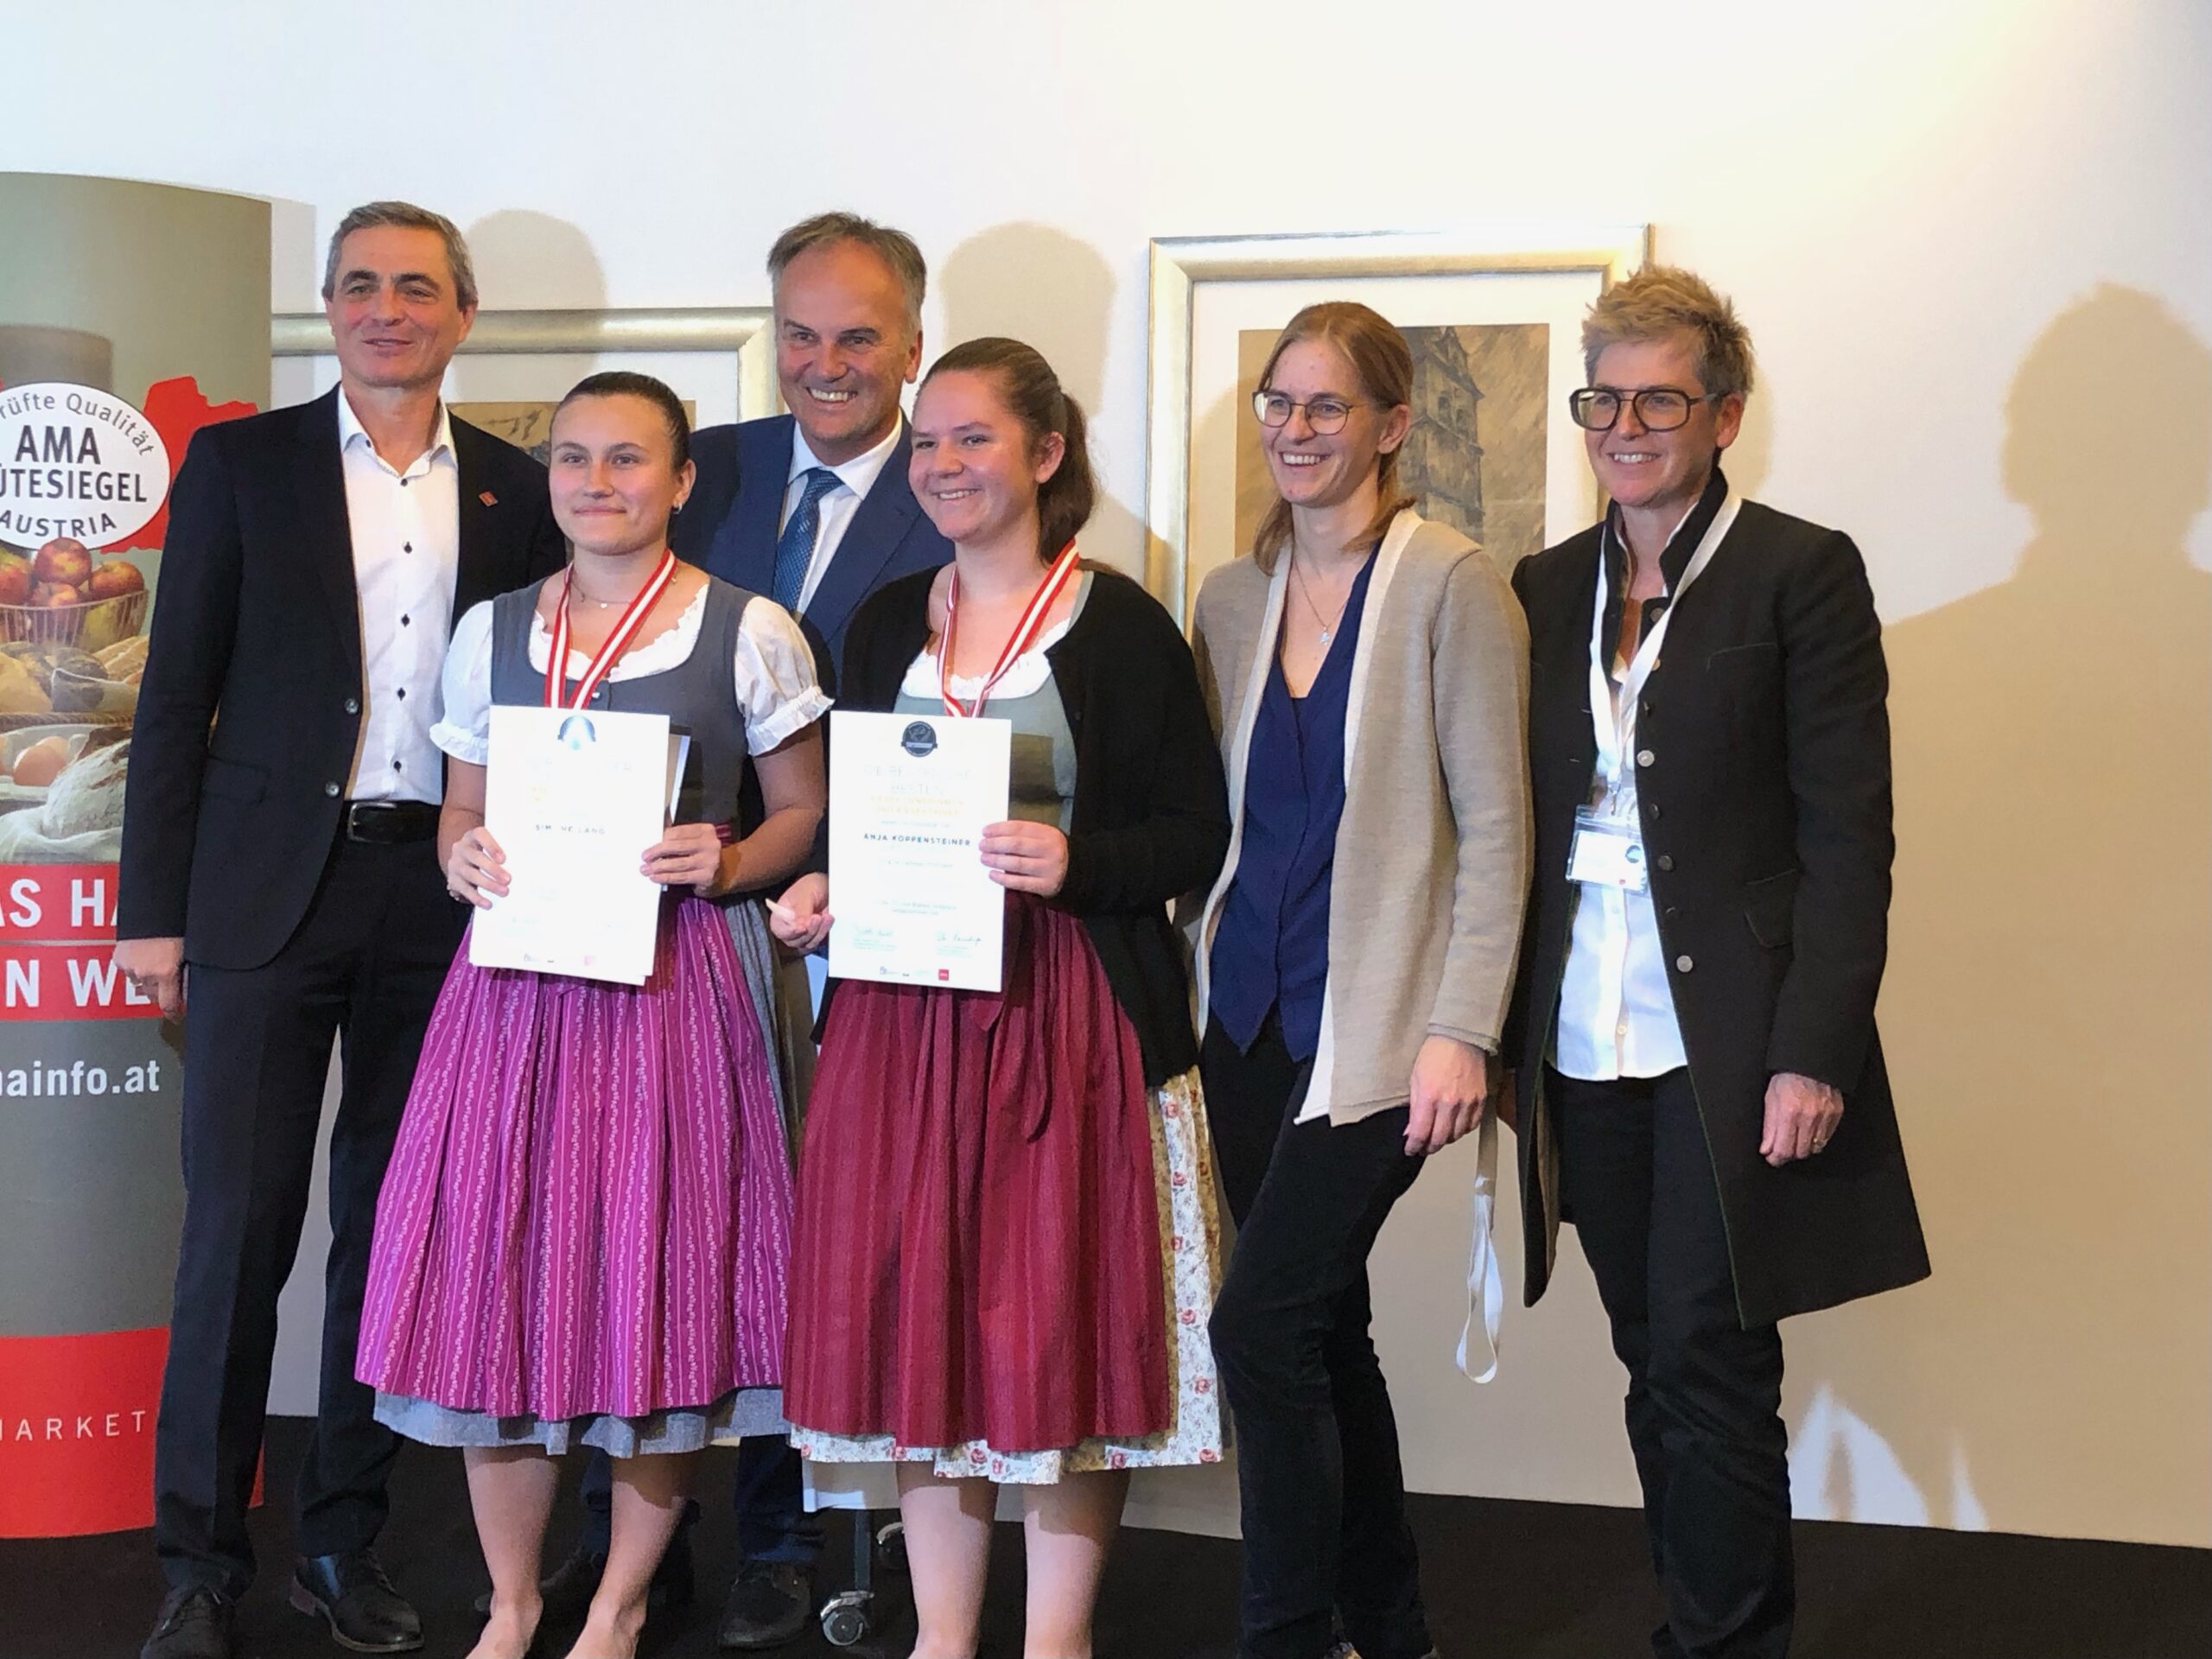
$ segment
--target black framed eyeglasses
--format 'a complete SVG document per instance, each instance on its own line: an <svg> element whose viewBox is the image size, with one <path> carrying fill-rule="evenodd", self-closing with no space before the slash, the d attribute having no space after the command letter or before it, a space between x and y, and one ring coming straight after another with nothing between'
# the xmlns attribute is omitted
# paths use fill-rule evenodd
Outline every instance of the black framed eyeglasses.
<svg viewBox="0 0 2212 1659"><path fill-rule="evenodd" d="M1624 404L1631 406L1639 423L1651 431L1667 431L1682 427L1696 404L1719 401L1726 394L1694 394L1673 387L1649 387L1630 393L1607 387L1584 387L1571 393L1567 401L1571 416L1577 425L1592 431L1609 430L1616 424Z"/></svg>
<svg viewBox="0 0 2212 1659"><path fill-rule="evenodd" d="M1274 429L1287 425L1294 412L1303 410L1308 427L1318 435L1331 435L1342 430L1357 403L1329 395L1300 402L1279 392L1263 389L1255 391L1252 406L1262 425Z"/></svg>

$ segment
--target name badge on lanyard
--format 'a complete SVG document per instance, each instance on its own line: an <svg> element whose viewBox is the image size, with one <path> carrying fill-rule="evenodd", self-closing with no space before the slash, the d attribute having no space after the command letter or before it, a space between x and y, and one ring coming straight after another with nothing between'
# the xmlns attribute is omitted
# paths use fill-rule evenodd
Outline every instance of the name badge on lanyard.
<svg viewBox="0 0 2212 1659"><path fill-rule="evenodd" d="M1648 890L1649 876L1641 836L1635 775L1625 769L1635 749L1637 715L1642 692L1657 663L1662 639L1686 593L1709 563L1735 520L1741 502L1730 493L1699 543L1660 620L1642 639L1617 689L1605 669L1611 654L1604 637L1607 596L1603 547L1594 601L1589 656L1590 702L1597 752L1597 774L1603 791L1596 804L1578 809L1567 875L1571 881L1642 893ZM1634 601L1624 593L1624 605Z"/></svg>
<svg viewBox="0 0 2212 1659"><path fill-rule="evenodd" d="M1585 807L1578 810L1570 855L1568 880L1586 885L1606 886L1641 893L1649 888L1641 838L1635 823L1610 817L1599 807Z"/></svg>

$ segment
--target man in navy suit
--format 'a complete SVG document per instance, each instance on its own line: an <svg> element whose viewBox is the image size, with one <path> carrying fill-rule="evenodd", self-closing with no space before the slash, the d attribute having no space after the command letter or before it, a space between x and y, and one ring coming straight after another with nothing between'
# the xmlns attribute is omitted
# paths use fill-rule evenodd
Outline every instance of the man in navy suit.
<svg viewBox="0 0 2212 1659"><path fill-rule="evenodd" d="M677 555L793 611L815 645L824 686L833 692L847 626L861 601L890 580L947 563L952 550L920 511L907 480L908 438L900 408L901 388L918 374L925 265L911 238L849 213L829 213L796 225L779 238L769 255L779 390L790 413L700 431L692 441L698 483L671 531Z"/></svg>
<svg viewBox="0 0 2212 1659"><path fill-rule="evenodd" d="M918 375L925 264L911 237L848 213L825 213L791 227L769 252L779 390L789 413L698 431L691 441L697 482L671 532L677 556L795 613L814 648L822 683L834 694L847 626L862 601L887 582L949 562L953 550L920 511L907 480L909 441L900 391ZM718 1630L721 1646L748 1649L778 1646L798 1637L810 1614L820 1531L803 1510L800 1459L782 1440L750 1439L741 1448L735 1497L742 1559ZM596 1454L585 1479L586 1522L575 1554L547 1581L548 1603L591 1596L603 1567L608 1541L607 1466ZM663 1599L688 1596L691 1568L680 1531L655 1588ZM809 1022L804 979L797 977L786 1016L803 1034ZM794 1067L802 1086L810 1047Z"/></svg>

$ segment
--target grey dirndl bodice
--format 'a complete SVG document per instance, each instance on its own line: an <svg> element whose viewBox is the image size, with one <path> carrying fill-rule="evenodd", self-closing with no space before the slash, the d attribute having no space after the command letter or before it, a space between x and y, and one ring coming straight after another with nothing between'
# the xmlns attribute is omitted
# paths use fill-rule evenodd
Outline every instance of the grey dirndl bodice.
<svg viewBox="0 0 2212 1659"><path fill-rule="evenodd" d="M594 690L587 709L666 715L674 730L690 734L690 741L676 822L728 823L734 820L749 757L744 712L737 702L733 676L741 618L753 594L709 575L698 638L683 662L659 673L624 679L604 678ZM540 588L532 586L500 595L493 602L490 690L493 703L541 708L544 695L544 675L531 664L528 647Z"/></svg>
<svg viewBox="0 0 2212 1659"><path fill-rule="evenodd" d="M741 620L753 594L709 575L698 636L684 661L664 671L622 680L601 679L587 707L591 709L664 714L690 741L675 822L734 824L750 755L744 710L738 702L734 676ZM777 958L760 904L740 893L719 897L751 998L789 1137L795 1138L801 1103L782 1055L777 1027ZM540 588L535 585L499 595L493 602L490 690L493 703L543 707L545 675L530 661L529 645Z"/></svg>

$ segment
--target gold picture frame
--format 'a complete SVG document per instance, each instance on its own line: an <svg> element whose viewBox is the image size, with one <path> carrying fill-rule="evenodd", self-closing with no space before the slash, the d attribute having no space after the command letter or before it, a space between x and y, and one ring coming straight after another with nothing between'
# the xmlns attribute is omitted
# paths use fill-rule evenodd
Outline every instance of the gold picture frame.
<svg viewBox="0 0 2212 1659"><path fill-rule="evenodd" d="M776 377L771 308L749 307L480 311L455 357L591 358L599 367L616 367L621 359L648 359L691 354L721 354L732 359L730 378L722 384L734 394L734 420L748 420L782 410ZM271 354L277 358L324 358L334 352L329 327L321 312L275 314L271 320ZM532 401L558 397L578 376L568 372L541 385L511 384L457 394L455 403L523 411ZM692 404L695 385L677 385L675 389ZM721 398L710 423L722 418L728 403Z"/></svg>

